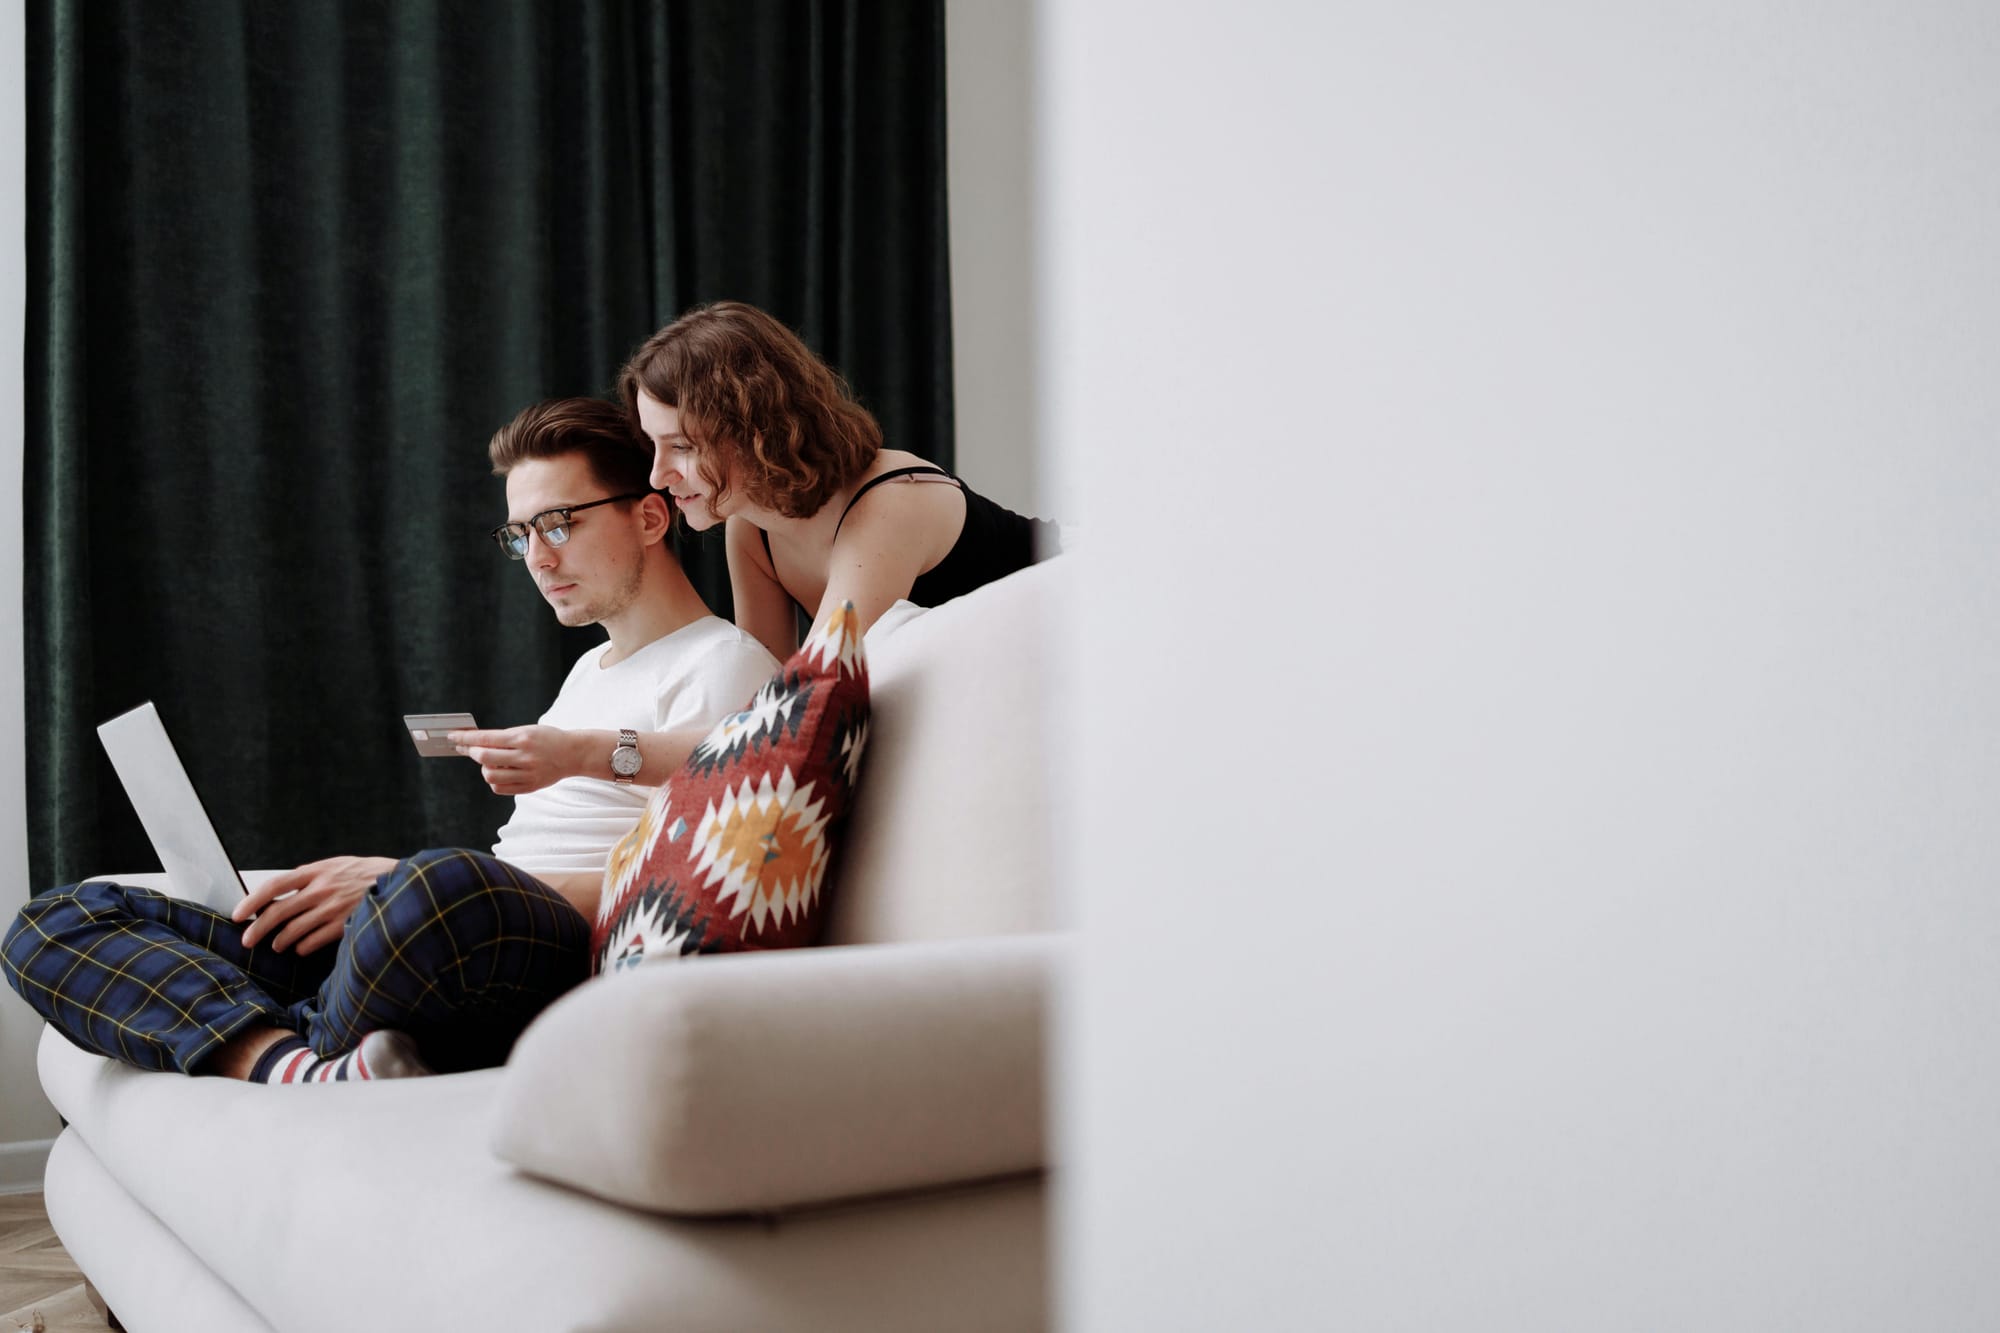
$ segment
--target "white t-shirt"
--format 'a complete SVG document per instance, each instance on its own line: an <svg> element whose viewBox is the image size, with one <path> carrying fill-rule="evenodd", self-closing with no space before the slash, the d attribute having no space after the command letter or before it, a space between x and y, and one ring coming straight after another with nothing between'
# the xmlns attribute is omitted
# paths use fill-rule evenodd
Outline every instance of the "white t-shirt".
<svg viewBox="0 0 2000 1333"><path fill-rule="evenodd" d="M745 706L780 665L755 638L719 617L709 616L662 637L608 668L600 665L609 643L585 653L574 666L551 707L539 719L542 724L565 729L659 731L689 727L705 728ZM532 874L603 871L610 849L633 828L654 787L668 775L642 770L634 784L621 786L608 778L572 777L516 798L514 816L500 828L493 855Z"/></svg>

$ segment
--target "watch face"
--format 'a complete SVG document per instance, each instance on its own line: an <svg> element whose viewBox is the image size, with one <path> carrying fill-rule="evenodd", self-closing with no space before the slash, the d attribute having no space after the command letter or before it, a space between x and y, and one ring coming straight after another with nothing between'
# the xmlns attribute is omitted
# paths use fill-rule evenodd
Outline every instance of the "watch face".
<svg viewBox="0 0 2000 1333"><path fill-rule="evenodd" d="M614 750L611 759L611 765L615 774L628 777L636 774L642 766L642 757L638 749L622 745Z"/></svg>

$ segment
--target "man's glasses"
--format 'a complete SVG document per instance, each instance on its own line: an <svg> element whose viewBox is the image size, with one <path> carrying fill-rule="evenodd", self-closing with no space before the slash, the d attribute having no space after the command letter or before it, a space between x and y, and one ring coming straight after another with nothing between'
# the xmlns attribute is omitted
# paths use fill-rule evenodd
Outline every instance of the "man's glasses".
<svg viewBox="0 0 2000 1333"><path fill-rule="evenodd" d="M619 495L585 503L559 507L537 513L524 522L507 522L493 529L490 534L511 559L524 560L529 550L531 533L539 533L545 544L551 547L559 547L567 541L573 515L588 509L621 501L643 499L650 491Z"/></svg>

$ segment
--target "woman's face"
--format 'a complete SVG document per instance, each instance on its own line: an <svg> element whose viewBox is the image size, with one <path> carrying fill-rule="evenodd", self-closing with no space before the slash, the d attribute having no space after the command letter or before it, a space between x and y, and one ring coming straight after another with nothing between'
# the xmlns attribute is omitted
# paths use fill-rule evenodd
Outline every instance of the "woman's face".
<svg viewBox="0 0 2000 1333"><path fill-rule="evenodd" d="M650 476L652 486L670 491L687 524L695 530L706 530L728 516L714 508L712 498L718 486L699 463L702 450L684 434L679 410L658 401L642 389L635 396L641 428L654 445L655 457Z"/></svg>

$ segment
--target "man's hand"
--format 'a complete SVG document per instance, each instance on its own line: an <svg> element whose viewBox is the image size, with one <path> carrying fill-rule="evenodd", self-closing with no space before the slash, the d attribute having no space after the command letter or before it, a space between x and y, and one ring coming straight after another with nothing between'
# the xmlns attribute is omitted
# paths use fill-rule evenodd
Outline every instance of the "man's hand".
<svg viewBox="0 0 2000 1333"><path fill-rule="evenodd" d="M247 895L232 911L232 919L241 922L254 915L258 918L243 930L242 943L251 947L268 938L272 949L281 952L294 945L299 956L309 954L341 937L347 917L376 881L398 864L391 858L342 856L320 860L277 874Z"/></svg>
<svg viewBox="0 0 2000 1333"><path fill-rule="evenodd" d="M518 795L538 790L582 771L576 751L575 733L541 724L502 729L452 731L448 737L462 753L474 759L493 792L503 795Z"/></svg>

